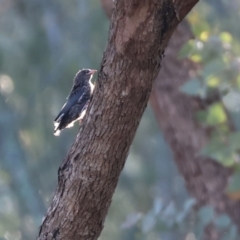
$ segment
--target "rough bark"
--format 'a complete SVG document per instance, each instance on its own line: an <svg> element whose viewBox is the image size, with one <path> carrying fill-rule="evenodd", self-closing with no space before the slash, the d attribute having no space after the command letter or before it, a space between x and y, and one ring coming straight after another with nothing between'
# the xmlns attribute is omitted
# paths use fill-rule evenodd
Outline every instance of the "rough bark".
<svg viewBox="0 0 240 240"><path fill-rule="evenodd" d="M174 155L174 158L180 172L185 180L186 186L190 194L196 198L198 202L198 206L207 205L213 206L217 212L229 214L229 215L240 231L240 202L229 199L225 192L230 174L230 170L222 166L212 159L200 156L199 152L209 140L209 131L198 123L195 117L196 111L208 104L208 102L201 102L200 99L194 98L182 93L179 89L182 84L191 78L191 74L197 66L192 62L188 60L179 60L177 54L185 42L191 38L191 31L187 25L181 23L174 33L166 50L166 58L164 59L162 68L155 81L154 87L151 95L150 102L156 116L158 122L164 134L165 138L170 145ZM208 228L206 239L210 240L219 239L219 235L212 231Z"/></svg>
<svg viewBox="0 0 240 240"><path fill-rule="evenodd" d="M40 229L38 240L48 240L52 239L65 240L88 240L97 239L101 232L108 209L122 169L139 122L147 104L152 87L153 80L159 71L162 56L167 43L172 33L181 19L188 13L198 0L174 1L160 0L156 1L148 0L118 0L114 8L107 49L104 54L94 95L83 124L69 153L59 169L59 183L54 198Z"/></svg>
<svg viewBox="0 0 240 240"><path fill-rule="evenodd" d="M185 180L189 193L196 198L198 207L205 205L211 205L215 208L217 212L228 214L236 224L240 232L240 222L239 211L240 203L232 200L226 196L225 191L230 173L229 169L223 168L220 164L214 163L212 159L197 156L202 147L206 144L209 139L208 129L201 127L194 118L196 111L205 108L212 103L220 100L218 95L213 95L204 102L199 99L188 96L179 92L179 87L191 77L190 75L199 67L189 60L178 60L177 54L181 48L189 39L193 38L189 25L184 21L178 27L174 33L170 41L166 51L166 57L163 62L162 70L158 75L155 81L156 82L152 93L150 97L150 103L157 118L157 120L167 140L172 148L175 158L176 163L180 172ZM206 229L204 239L209 240L219 239L221 234L216 229L212 223ZM112 0L101 0L102 7L110 19L113 5ZM229 120L230 129L233 129L231 120ZM185 117L184 121L180 121Z"/></svg>

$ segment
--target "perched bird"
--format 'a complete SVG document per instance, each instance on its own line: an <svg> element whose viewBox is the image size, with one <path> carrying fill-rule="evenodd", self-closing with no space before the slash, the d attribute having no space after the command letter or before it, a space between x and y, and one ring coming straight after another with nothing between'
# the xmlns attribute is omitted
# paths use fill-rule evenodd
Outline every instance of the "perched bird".
<svg viewBox="0 0 240 240"><path fill-rule="evenodd" d="M55 129L54 130L54 135L58 136L59 135L61 130L65 128L68 128L73 126L75 121L80 120L80 122L83 118L86 112L86 110L90 101L94 86L91 82L91 79L93 75L97 70L87 69L81 69L76 75L73 81L73 85L69 95L66 102L63 106L61 110L55 119L54 122Z"/></svg>

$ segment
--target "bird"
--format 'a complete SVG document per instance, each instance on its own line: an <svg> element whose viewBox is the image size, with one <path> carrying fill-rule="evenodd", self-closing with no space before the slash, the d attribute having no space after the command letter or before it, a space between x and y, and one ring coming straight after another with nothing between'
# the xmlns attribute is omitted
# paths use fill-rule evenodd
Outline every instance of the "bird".
<svg viewBox="0 0 240 240"><path fill-rule="evenodd" d="M64 104L56 118L54 120L54 134L55 136L59 136L61 131L65 128L69 128L73 126L75 121L79 120L79 124L81 122L84 117L86 110L88 106L93 92L94 86L91 82L91 80L93 76L97 71L98 70L90 69L81 69L83 70L79 70L75 76L73 81L73 85L69 94L66 100L67 100L65 104Z"/></svg>

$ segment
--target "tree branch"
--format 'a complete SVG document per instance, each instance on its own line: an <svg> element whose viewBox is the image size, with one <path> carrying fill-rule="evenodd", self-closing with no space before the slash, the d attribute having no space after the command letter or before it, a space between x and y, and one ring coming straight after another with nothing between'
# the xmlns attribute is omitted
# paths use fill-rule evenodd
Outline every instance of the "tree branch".
<svg viewBox="0 0 240 240"><path fill-rule="evenodd" d="M159 70L163 53L172 33L179 22L199 0L173 1L161 0L157 1L147 0L138 1L132 0L117 0L113 11L112 22L110 29L108 46L104 54L95 92L82 126L68 155L59 169L59 183L52 203L40 229L38 240L48 240L52 239L65 240L90 240L97 239L100 234L120 174L123 167L131 144L140 120L147 104L152 87L152 83Z"/></svg>

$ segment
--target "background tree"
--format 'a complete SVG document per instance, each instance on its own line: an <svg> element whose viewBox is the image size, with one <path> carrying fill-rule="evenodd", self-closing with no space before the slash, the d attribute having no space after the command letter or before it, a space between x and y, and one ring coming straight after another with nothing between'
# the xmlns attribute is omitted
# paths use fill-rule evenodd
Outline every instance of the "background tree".
<svg viewBox="0 0 240 240"><path fill-rule="evenodd" d="M23 180L21 173L26 169L33 189L29 192L23 183L18 189L27 200L35 196L47 206L56 182L56 170L60 164L59 159L66 154L77 130L66 131L57 141L52 135L52 120L67 94L73 77L78 68L99 65L107 34L108 24L98 5L92 1L69 1L67 5L60 1L42 4L37 1L6 1L1 4L1 68L1 91L3 98L1 105L1 118L3 129L14 130L19 141L18 145L23 151L23 165L19 166L20 152L11 155L16 146L11 138L7 138L1 133L1 142L6 142L5 155L1 149L1 202L5 207L1 214L1 235L9 239L31 239L35 236L40 219L24 208L17 191L13 190L15 185L20 183L16 178ZM172 162L172 157L157 127L151 109L147 109L142 120L110 209L104 230L102 235L103 239L156 239L160 237L164 239L176 239L194 236L198 239L205 226L214 219L218 223L217 227L224 230L224 237L231 239L228 234L232 234L237 239L235 226L226 215L220 218L214 214L211 207L202 208L198 211L193 211L193 202L183 189L183 183ZM235 39L239 36L237 12L239 6L237 1L231 1L226 4L210 1L205 4L203 0L188 18L193 25L193 33L201 40L207 36L213 35L224 41L225 46L230 45L233 50L222 51L228 55L233 51L231 62L221 66L234 66L226 75L220 74L224 79L217 80L223 87L226 83L237 83L237 78L229 77L238 72L237 67L238 44ZM206 112L204 119L222 119L223 113L214 107L213 110ZM201 54L189 54L190 47L185 55L189 55L193 61L199 61L199 56L208 50L198 49ZM184 91L196 92L202 85L191 84L185 86ZM231 113L232 126L238 130L238 113ZM12 128L13 124L7 117L7 109L16 123L16 128ZM236 198L238 182L236 177L235 191L232 191L230 196ZM213 71L214 64L205 60L206 71L208 64ZM219 159L231 159L222 152L217 156L224 156ZM230 142L229 146L234 150L234 160L238 154ZM34 189L40 190L34 195L28 194ZM233 101L227 101L234 104L237 96L235 93ZM13 163L9 168L4 164L11 163L11 159ZM208 131L212 130L204 123L205 127ZM35 203L36 200L32 200L27 205ZM224 31L230 33L230 38ZM44 215L44 209L39 211ZM234 91L239 88L236 84ZM219 125L214 129L221 129ZM223 149L222 145L216 149ZM199 97L196 102L199 106ZM205 172L209 169L206 165ZM2 77L6 75L11 78ZM5 109L3 103L7 104Z"/></svg>

